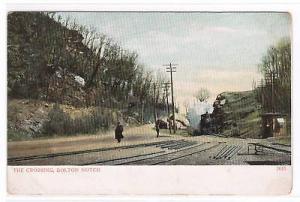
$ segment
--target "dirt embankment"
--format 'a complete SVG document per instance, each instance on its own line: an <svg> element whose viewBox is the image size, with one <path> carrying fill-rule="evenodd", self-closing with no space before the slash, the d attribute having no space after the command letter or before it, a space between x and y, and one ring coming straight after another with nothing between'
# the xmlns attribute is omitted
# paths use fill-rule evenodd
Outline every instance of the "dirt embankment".
<svg viewBox="0 0 300 202"><path fill-rule="evenodd" d="M32 139L37 137L42 138L46 135L44 130L45 124L49 119L49 113L53 110L55 103L48 103L44 101L23 99L9 99L8 103L7 116L8 123L7 127L8 131L8 141L21 140L27 140ZM66 114L70 117L70 120L77 121L82 118L91 117L95 116L95 112L103 116L106 114L101 114L102 112L110 115L109 117L110 127L112 127L112 124L116 122L121 120L123 124L130 125L137 125L138 123L134 118L128 117L123 116L121 112L117 110L101 108L101 113L99 112L99 107L75 107L70 105L66 105L58 104L59 108ZM87 123L90 120L86 120ZM87 127L91 127L89 124ZM59 133L54 135L60 135ZM68 134L62 134L63 136Z"/></svg>
<svg viewBox="0 0 300 202"><path fill-rule="evenodd" d="M36 134L41 133L42 126L44 122L48 119L48 114L53 107L53 105L45 102L39 101L30 101L26 99L11 99L13 100L8 100L7 117L8 141L17 140L28 139L32 137Z"/></svg>

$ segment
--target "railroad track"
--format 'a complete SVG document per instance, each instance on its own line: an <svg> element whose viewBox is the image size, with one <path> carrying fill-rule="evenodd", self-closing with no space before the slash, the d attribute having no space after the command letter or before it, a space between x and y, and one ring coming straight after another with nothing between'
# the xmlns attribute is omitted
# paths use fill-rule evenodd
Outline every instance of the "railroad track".
<svg viewBox="0 0 300 202"><path fill-rule="evenodd" d="M241 150L243 148L240 146L232 145L228 146L230 145L225 145L225 147L224 145L214 157L213 155L213 159L224 159L229 160Z"/></svg>
<svg viewBox="0 0 300 202"><path fill-rule="evenodd" d="M196 142L192 141L188 141L181 139L183 140L171 140L148 143L133 145L121 146L117 147L101 148L86 150L68 152L54 153L38 155L15 157L8 158L8 163L9 165L13 165L19 163L20 165L22 161L26 161L44 159L49 159L58 157L69 156L84 154L99 152L105 151L125 149L129 149L143 147L149 147L153 146L162 148L163 149L171 149L176 150L196 144ZM142 154L142 156L143 156L148 154Z"/></svg>
<svg viewBox="0 0 300 202"><path fill-rule="evenodd" d="M38 155L23 156L19 157L14 157L8 158L8 163L16 162L21 161L32 160L41 159L45 159L57 157L74 155L90 153L97 152L113 150L120 149L127 149L141 147L155 146L168 143L175 142L175 140L171 140L169 141L162 141L149 143L134 145L121 146L117 147L101 148L92 149L88 150L84 150L68 152L54 153Z"/></svg>
<svg viewBox="0 0 300 202"><path fill-rule="evenodd" d="M190 151L184 154L180 154L176 153L177 154L172 154L172 156L169 155L169 158L165 159L163 159L154 163L151 164L153 165L157 165L166 163L172 161L180 159L191 156L192 155L207 151L214 148L218 147L218 146L223 143L217 143L213 145L208 147L208 148L198 150Z"/></svg>
<svg viewBox="0 0 300 202"><path fill-rule="evenodd" d="M286 144L278 143L272 143L272 145L277 145L287 147L289 147L290 149L291 145L290 144Z"/></svg>
<svg viewBox="0 0 300 202"><path fill-rule="evenodd" d="M209 150L219 146L219 145L223 143L217 143L203 142L205 143L197 144L169 152L164 151L151 153L147 154L143 154L135 156L130 156L122 158L119 158L88 163L80 165L154 165L163 164L172 161L190 156L194 154L195 154Z"/></svg>
<svg viewBox="0 0 300 202"><path fill-rule="evenodd" d="M290 155L291 155L291 151L289 150L284 149L271 146L263 144L257 144L257 145L262 147L266 149L272 150L278 152L284 153Z"/></svg>

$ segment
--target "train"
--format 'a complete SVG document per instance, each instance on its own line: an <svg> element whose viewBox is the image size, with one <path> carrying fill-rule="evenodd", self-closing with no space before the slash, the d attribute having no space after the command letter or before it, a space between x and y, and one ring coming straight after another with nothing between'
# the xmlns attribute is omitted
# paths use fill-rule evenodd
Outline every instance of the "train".
<svg viewBox="0 0 300 202"><path fill-rule="evenodd" d="M224 125L223 122L223 116L220 114L215 113L215 111L212 113L210 113L206 112L206 113L201 115L201 118L197 128L194 131L194 135L208 135L217 134L221 133Z"/></svg>
<svg viewBox="0 0 300 202"><path fill-rule="evenodd" d="M221 133L224 128L225 124L224 123L224 113L222 109L223 106L226 102L226 100L224 96L220 94L221 95L218 95L214 103L213 104L213 112L211 113L206 112L206 113L201 115L201 117L198 127L195 131L195 135L206 135L217 134Z"/></svg>
<svg viewBox="0 0 300 202"><path fill-rule="evenodd" d="M200 131L200 135L207 135L214 134L216 131L215 121L214 117L212 113L204 113L206 114L202 114L201 117L200 123L198 128Z"/></svg>

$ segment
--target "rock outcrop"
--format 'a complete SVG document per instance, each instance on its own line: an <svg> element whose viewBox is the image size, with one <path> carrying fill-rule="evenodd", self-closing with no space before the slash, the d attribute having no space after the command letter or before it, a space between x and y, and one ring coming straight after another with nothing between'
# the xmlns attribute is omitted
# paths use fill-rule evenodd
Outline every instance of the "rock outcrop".
<svg viewBox="0 0 300 202"><path fill-rule="evenodd" d="M233 136L232 131L237 129L238 127L239 133L238 135L235 132L234 136L238 136L245 138L260 138L260 131L261 121L260 112L261 106L256 100L255 95L253 91L246 91L242 92L225 92L218 95L213 105L214 109L212 115L215 119L215 124L218 129L223 135L228 136Z"/></svg>

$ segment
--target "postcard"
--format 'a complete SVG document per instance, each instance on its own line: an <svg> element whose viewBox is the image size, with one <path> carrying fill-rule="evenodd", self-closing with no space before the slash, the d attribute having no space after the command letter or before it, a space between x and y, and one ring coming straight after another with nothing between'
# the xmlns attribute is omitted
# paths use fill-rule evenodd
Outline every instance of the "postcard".
<svg viewBox="0 0 300 202"><path fill-rule="evenodd" d="M292 120L291 116L292 38L292 14L287 11L147 11L14 11L7 12L7 177L8 193L13 195L60 194L123 195L131 194L142 195L253 194L264 195L275 195L290 194L292 186Z"/></svg>

